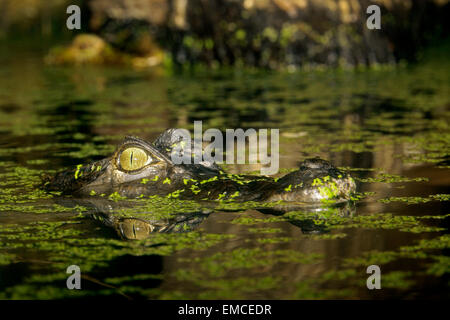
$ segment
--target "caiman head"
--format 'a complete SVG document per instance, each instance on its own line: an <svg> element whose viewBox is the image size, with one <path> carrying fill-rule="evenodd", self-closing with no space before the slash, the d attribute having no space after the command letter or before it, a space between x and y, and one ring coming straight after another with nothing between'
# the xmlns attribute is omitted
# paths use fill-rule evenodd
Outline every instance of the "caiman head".
<svg viewBox="0 0 450 320"><path fill-rule="evenodd" d="M218 174L218 168L213 166L198 165L176 165L170 160L172 130L168 130L152 144L142 139L135 137L126 137L116 150L112 156L86 165L79 165L74 168L58 173L54 176L44 178L44 188L49 191L59 191L65 194L70 194L78 196L95 195L109 195L117 192L120 196L135 197L169 193L181 186L184 179L203 177L210 177Z"/></svg>
<svg viewBox="0 0 450 320"><path fill-rule="evenodd" d="M127 137L118 147L112 156L86 165L80 165L45 179L44 186L48 191L58 191L76 196L101 195L116 195L129 198L157 195L166 196L180 196L186 199L224 200L243 201L282 201L316 203L331 200L340 202L350 200L352 194L356 189L355 183L351 176L333 166L330 162L320 159L309 159L302 162L297 170L279 179L261 176L237 176L224 174L215 163L183 164L175 164L171 159L172 152L177 145L177 152L183 152L179 147L182 141L180 137L174 133L176 129L168 129L152 143L146 141L136 137Z"/></svg>

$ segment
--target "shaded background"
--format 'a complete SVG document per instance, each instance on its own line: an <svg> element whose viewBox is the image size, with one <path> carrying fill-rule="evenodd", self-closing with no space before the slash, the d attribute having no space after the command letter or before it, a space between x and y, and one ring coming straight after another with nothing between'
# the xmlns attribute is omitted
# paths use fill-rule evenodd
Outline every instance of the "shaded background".
<svg viewBox="0 0 450 320"><path fill-rule="evenodd" d="M65 28L66 15L65 10L69 4L79 4L82 12L82 33L96 33L117 49L137 55L145 55L154 52L154 45L161 47L171 61L177 64L203 62L210 66L225 65L243 65L274 68L317 65L338 66L372 65L379 63L391 63L402 60L413 61L419 57L424 47L437 44L448 38L450 6L447 0L381 0L377 1L357 0L220 0L216 1L198 0L110 0L70 1L60 0L46 1L26 0L22 1L0 0L0 35L3 39L34 38L54 39L60 37L71 38L76 33ZM367 30L366 25L366 8L375 3L382 9L381 30Z"/></svg>

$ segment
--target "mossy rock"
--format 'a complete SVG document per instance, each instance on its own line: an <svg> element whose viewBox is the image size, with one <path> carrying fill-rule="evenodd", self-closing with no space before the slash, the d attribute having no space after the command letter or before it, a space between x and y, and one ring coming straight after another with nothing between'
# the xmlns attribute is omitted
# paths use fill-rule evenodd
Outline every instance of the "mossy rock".
<svg viewBox="0 0 450 320"><path fill-rule="evenodd" d="M135 67L150 67L158 65L162 62L164 55L163 51L159 49L156 45L152 45L152 51L143 56L134 56L117 50L100 37L92 34L80 34L74 38L72 42L67 46L59 46L52 49L45 59L48 64L59 65L72 65L95 64L118 64L131 65Z"/></svg>

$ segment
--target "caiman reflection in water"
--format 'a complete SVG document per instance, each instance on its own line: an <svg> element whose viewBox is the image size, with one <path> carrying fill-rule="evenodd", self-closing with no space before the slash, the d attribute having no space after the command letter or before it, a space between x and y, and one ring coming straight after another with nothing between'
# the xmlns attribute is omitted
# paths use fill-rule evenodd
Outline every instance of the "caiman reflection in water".
<svg viewBox="0 0 450 320"><path fill-rule="evenodd" d="M198 225L211 211L178 214L172 219L153 221L136 218L121 218L109 213L113 208L112 202L102 197L113 195L129 198L139 198L151 196L160 196L182 200L246 202L250 201L264 203L282 201L283 205L275 206L270 209L260 210L266 213L285 212L299 207L318 211L324 203L332 203L342 210L348 210L348 204L356 188L355 182L350 175L334 167L330 162L318 158L305 160L300 164L299 169L280 178L261 176L226 174L215 163L187 164L174 164L170 157L172 151L180 142L174 133L175 129L167 129L152 144L137 137L126 137L112 156L86 165L80 165L73 169L61 172L52 177L45 178L44 186L47 191L59 191L66 195L74 195L74 200L96 209L96 215L103 223L116 229L122 238L142 239L154 232L172 232L189 230Z"/></svg>

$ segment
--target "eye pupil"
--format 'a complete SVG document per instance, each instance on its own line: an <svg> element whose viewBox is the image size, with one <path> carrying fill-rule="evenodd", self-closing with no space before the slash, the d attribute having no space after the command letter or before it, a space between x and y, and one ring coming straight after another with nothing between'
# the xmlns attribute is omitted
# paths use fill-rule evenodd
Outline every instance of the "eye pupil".
<svg viewBox="0 0 450 320"><path fill-rule="evenodd" d="M143 149L135 147L131 147L122 151L119 157L119 163L121 168L127 171L131 171L140 169L149 163L151 159L147 153Z"/></svg>

